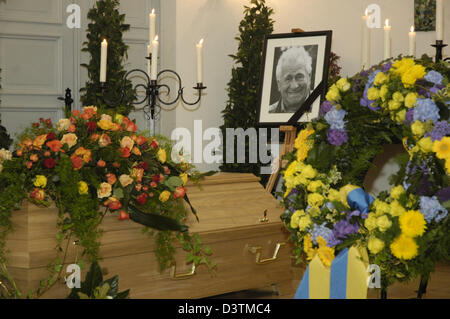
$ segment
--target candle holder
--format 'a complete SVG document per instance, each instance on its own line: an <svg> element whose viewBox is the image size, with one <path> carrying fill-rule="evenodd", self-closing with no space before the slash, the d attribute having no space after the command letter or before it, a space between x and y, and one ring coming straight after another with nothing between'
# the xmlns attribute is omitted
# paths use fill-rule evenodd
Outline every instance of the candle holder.
<svg viewBox="0 0 450 319"><path fill-rule="evenodd" d="M443 48L447 46L447 44L445 44L444 45L443 40L436 40L436 44L432 44L431 46L436 48L436 52L435 61L436 63L440 62L443 58L443 53L442 55ZM447 58L443 61L448 61L449 59L450 58Z"/></svg>
<svg viewBox="0 0 450 319"><path fill-rule="evenodd" d="M168 106L173 105L181 100L185 104L192 106L197 104L201 101L202 91L207 88L202 83L198 83L193 89L198 91L198 97L196 101L192 102L187 101L184 96L184 88L182 85L182 79L178 73L169 69L163 70L158 73L155 79L151 79L148 73L139 69L134 69L127 72L123 79L121 93L121 97L116 101L110 101L106 99L105 94L107 91L108 86L106 82L100 82L100 88L104 103L105 102L108 107L115 107L124 102L130 102L134 105L136 110L143 110L147 120L153 121L161 112L161 104ZM174 75L178 83L178 87L177 96L172 100L166 101L160 98L161 88L165 88L167 90L166 95L169 95L171 90L169 86L165 84L160 84L159 80L163 74L170 74ZM138 84L133 87L133 89L135 96L139 96L137 90L142 89L145 93L145 97L139 100L131 101L126 100L126 87L128 79L138 75L144 76L145 83ZM151 53L146 59L151 60L152 56ZM145 105L141 108L136 108L137 105Z"/></svg>

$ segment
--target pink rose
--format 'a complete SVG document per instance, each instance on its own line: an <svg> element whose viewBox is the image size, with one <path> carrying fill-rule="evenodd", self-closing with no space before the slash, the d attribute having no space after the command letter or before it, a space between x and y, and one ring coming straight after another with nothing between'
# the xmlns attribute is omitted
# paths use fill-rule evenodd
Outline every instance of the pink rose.
<svg viewBox="0 0 450 319"><path fill-rule="evenodd" d="M133 139L127 136L126 136L124 137L123 137L120 144L122 148L126 148L126 147L130 150L132 150L134 143Z"/></svg>
<svg viewBox="0 0 450 319"><path fill-rule="evenodd" d="M64 134L61 140L62 145L63 144L66 144L71 148L78 143L77 142L78 139L76 135L72 133L68 133L70 134Z"/></svg>

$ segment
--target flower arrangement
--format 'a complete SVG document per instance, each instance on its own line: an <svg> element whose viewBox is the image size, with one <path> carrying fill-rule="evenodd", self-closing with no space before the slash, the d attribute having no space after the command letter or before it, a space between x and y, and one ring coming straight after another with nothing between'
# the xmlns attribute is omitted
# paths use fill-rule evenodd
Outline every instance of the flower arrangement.
<svg viewBox="0 0 450 319"><path fill-rule="evenodd" d="M392 61L386 61L348 79L343 77L330 87L320 111L320 116L300 132L295 142L295 150L287 155L288 165L284 172L284 204L287 210L281 217L290 232L298 262L312 260L317 254L324 265L329 267L337 254L345 248L355 245L368 250L370 262L380 266L384 289L397 280L406 281L419 275L428 276L437 261L450 260L450 243L448 210L450 206L450 140L449 111L450 99L448 94L450 73L447 63L434 64L427 56L419 60L400 57ZM398 158L401 168L397 174L391 176L392 189L375 197L368 194L362 188L365 175L373 159L381 150L381 144L403 143L406 152Z"/></svg>
<svg viewBox="0 0 450 319"><path fill-rule="evenodd" d="M100 114L95 106L83 107L83 112L74 111L69 118L61 119L55 126L50 119L41 119L24 132L20 139L16 150L12 153L5 150L0 150L0 261L4 266L6 259L4 245L7 235L12 229L10 218L14 208L18 208L21 201L27 199L35 204L47 206L54 202L59 211L59 225L58 243L61 244L64 238L75 237L84 249L84 255L89 262L95 262L98 258L100 231L99 227L104 216L109 213L116 214L119 221L130 219L147 227L159 231L157 237L160 266L161 270L168 266L173 259L171 241L174 233L183 243L188 243L191 251L191 260L209 265L209 261L204 258L205 253L210 254L209 247L202 247L198 238L189 235L187 226L181 223L186 214L185 206L180 201L184 199L188 202L186 185L189 179L196 181L202 176L195 172L189 163L183 161L182 153L178 164L166 155L171 153L170 143L161 138L147 136L138 132L138 126L128 118L119 114ZM45 289L55 282L53 275L61 270L64 262L59 256L51 269L55 270L48 281L40 288Z"/></svg>

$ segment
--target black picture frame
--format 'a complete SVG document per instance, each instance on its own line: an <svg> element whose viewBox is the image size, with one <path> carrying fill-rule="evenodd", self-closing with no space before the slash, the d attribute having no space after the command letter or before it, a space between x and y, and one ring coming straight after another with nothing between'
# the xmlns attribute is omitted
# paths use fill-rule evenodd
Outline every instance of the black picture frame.
<svg viewBox="0 0 450 319"><path fill-rule="evenodd" d="M270 35L265 38L263 50L259 92L258 119L257 123L259 127L278 127L282 125L290 125L299 126L305 122L309 122L318 117L321 99L323 100L327 92L328 76L331 52L332 34L331 30L323 31L274 34ZM282 52L294 48L300 49L301 46L306 51L312 60L311 65L309 95L303 95L304 102L299 104L295 111L290 112L284 111L281 105L281 94L278 88L276 73L276 69ZM278 91L278 100L275 98Z"/></svg>

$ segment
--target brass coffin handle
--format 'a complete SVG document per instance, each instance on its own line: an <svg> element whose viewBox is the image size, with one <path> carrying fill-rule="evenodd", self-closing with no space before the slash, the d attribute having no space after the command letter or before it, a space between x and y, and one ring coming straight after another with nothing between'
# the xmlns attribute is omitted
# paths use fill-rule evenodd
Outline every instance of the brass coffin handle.
<svg viewBox="0 0 450 319"><path fill-rule="evenodd" d="M283 246L285 245L284 241L283 243L277 243L275 250L272 257L271 258L261 259L261 253L262 247L252 247L248 250L253 253L256 254L256 264L262 265L260 264L266 264L274 261L277 260L278 256L279 249Z"/></svg>
<svg viewBox="0 0 450 319"><path fill-rule="evenodd" d="M170 273L170 278L173 280L181 280L188 279L195 275L196 265L193 263L190 271L186 273L176 274L176 264L172 265Z"/></svg>

